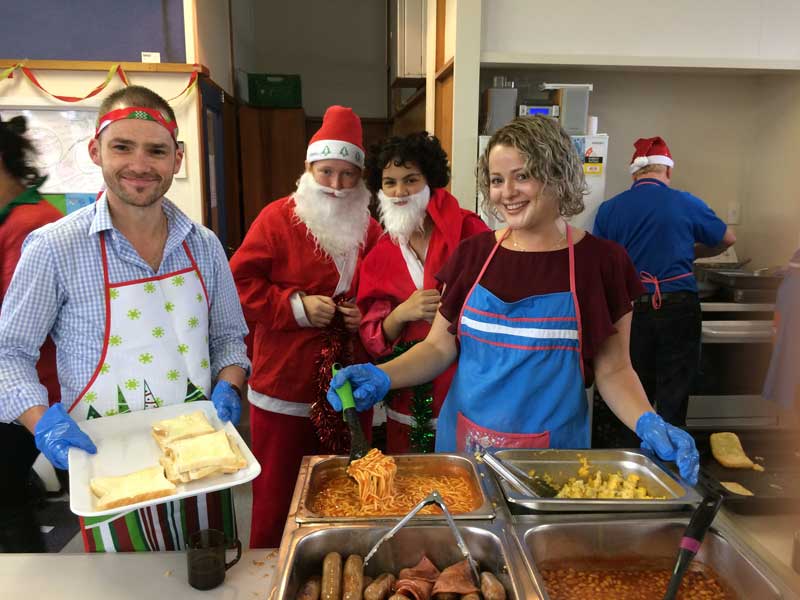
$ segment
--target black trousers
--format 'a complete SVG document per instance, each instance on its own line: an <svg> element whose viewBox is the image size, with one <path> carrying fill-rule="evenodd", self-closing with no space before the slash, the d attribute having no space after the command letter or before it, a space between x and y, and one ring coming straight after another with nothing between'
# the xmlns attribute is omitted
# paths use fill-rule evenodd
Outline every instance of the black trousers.
<svg viewBox="0 0 800 600"><path fill-rule="evenodd" d="M23 426L12 424L0 423L0 504L0 552L45 552L45 546L35 513L36 493L31 481L32 466L39 453L31 433Z"/></svg>
<svg viewBox="0 0 800 600"><path fill-rule="evenodd" d="M638 301L634 305L630 345L632 364L640 379L651 404L665 421L679 427L685 426L689 396L699 367L702 320L700 304L695 293L668 294L660 309L656 311L649 302Z"/></svg>

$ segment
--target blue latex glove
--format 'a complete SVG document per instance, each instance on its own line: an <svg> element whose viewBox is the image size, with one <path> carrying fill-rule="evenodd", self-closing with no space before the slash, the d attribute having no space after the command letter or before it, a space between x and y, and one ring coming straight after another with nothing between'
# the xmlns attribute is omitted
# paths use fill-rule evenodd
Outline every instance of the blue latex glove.
<svg viewBox="0 0 800 600"><path fill-rule="evenodd" d="M55 467L64 470L68 468L68 451L70 447L80 448L91 454L95 454L98 450L89 436L82 431L77 424L69 415L62 404L58 403L50 407L43 415L35 427L34 436L36 446Z"/></svg>
<svg viewBox="0 0 800 600"><path fill-rule="evenodd" d="M216 410L218 416L223 422L230 421L235 425L239 424L241 413L240 393L231 383L225 380L219 380L212 391L211 400Z"/></svg>
<svg viewBox="0 0 800 600"><path fill-rule="evenodd" d="M681 476L692 485L696 485L698 477L699 465L699 456L693 437L685 431L667 423L658 414L651 412L645 412L638 420L636 424L636 433L642 440L641 448L652 450L663 460L676 462Z"/></svg>
<svg viewBox="0 0 800 600"><path fill-rule="evenodd" d="M382 370L370 363L366 363L348 366L337 373L332 379L326 396L327 400L336 412L342 412L342 403L335 389L341 387L346 380L350 380L353 390L353 396L357 411L361 412L367 410L383 399L390 389L390 379Z"/></svg>

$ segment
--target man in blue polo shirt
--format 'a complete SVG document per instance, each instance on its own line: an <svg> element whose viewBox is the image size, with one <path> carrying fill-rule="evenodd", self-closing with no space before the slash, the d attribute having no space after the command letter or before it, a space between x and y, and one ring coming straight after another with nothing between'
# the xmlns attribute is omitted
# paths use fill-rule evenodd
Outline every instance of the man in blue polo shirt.
<svg viewBox="0 0 800 600"><path fill-rule="evenodd" d="M679 427L685 425L689 394L698 365L701 333L701 313L693 267L694 258L718 255L735 242L735 234L701 199L687 192L670 188L674 162L662 137L637 139L630 167L633 183L630 189L603 203L599 208L593 234L618 242L626 248L649 292L635 301L630 345L632 363L655 410L669 423Z"/></svg>

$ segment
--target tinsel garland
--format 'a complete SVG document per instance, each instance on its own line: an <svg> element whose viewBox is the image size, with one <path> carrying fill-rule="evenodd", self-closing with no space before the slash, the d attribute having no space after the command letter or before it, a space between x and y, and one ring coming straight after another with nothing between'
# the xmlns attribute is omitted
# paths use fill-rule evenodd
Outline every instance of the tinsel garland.
<svg viewBox="0 0 800 600"><path fill-rule="evenodd" d="M412 452L423 453L432 453L434 448L435 433L429 423L433 417L432 383L424 383L411 388L412 396L410 410L414 425L410 428L409 437L409 444ZM414 341L397 344L387 361L396 358L419 342ZM394 390L387 399L390 404L392 397L406 390Z"/></svg>
<svg viewBox="0 0 800 600"><path fill-rule="evenodd" d="M350 454L350 435L348 427L341 413L334 411L327 401L326 396L332 375L332 368L335 362L346 366L352 363L351 333L345 327L342 314L337 311L330 325L323 330L324 341L322 350L315 366L316 394L317 399L312 405L310 411L310 418L320 443L320 452L331 454ZM340 304L343 299L334 299Z"/></svg>

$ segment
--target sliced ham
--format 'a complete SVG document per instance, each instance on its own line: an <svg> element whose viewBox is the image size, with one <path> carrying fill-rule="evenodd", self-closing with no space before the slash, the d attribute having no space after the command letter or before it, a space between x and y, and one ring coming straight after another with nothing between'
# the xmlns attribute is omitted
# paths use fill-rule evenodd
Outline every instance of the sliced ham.
<svg viewBox="0 0 800 600"><path fill-rule="evenodd" d="M441 573L436 566L424 555L423 556L415 567L405 568L401 570L398 576L399 580L409 579L422 580L430 583L434 583Z"/></svg>
<svg viewBox="0 0 800 600"><path fill-rule="evenodd" d="M455 593L463 595L473 593L480 591L473 580L468 561L466 559L462 561L454 564L442 571L435 583L432 592L433 594L442 593Z"/></svg>
<svg viewBox="0 0 800 600"><path fill-rule="evenodd" d="M415 600L430 600L434 584L422 580L406 579L397 581L395 592L408 598Z"/></svg>
<svg viewBox="0 0 800 600"><path fill-rule="evenodd" d="M414 600L430 600L434 584L441 573L437 568L424 554L422 558L416 566L409 568L402 569L399 574L398 579L395 585L395 593L402 594Z"/></svg>

